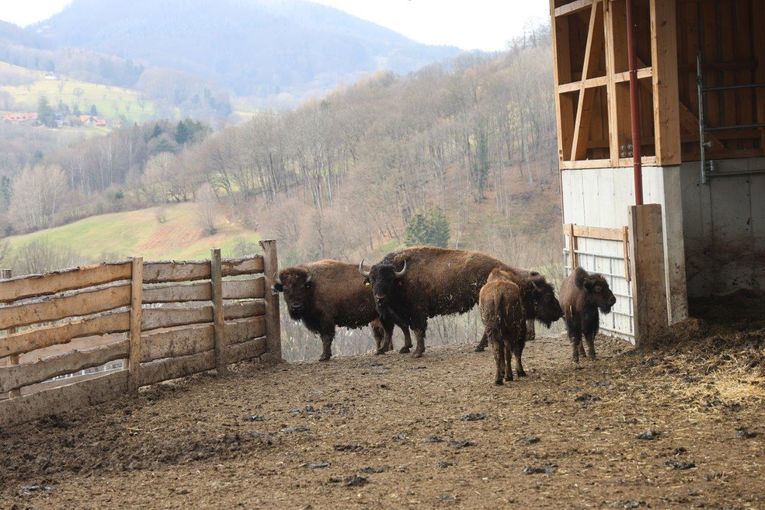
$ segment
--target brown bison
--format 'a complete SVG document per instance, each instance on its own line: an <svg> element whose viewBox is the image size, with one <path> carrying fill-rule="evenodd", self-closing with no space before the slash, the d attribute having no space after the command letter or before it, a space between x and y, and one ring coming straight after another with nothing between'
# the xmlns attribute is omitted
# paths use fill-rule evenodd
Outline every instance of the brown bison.
<svg viewBox="0 0 765 510"><path fill-rule="evenodd" d="M561 317L562 313L552 287L540 274L510 267L490 256L477 252L423 246L409 248L388 254L368 272L358 268L372 286L376 307L383 321L391 321L402 328L409 327L414 330L418 342L413 355L420 358L425 350L424 341L428 317L468 312L478 301L479 294L493 268L501 268L508 272L520 287L532 281L543 291L544 297L537 304L531 303L527 310L527 316L539 320L548 325Z"/></svg>
<svg viewBox="0 0 765 510"><path fill-rule="evenodd" d="M594 339L599 329L599 310L605 314L609 314L616 300L605 278L599 274L591 274L581 268L577 268L564 281L561 288L561 299L567 331L572 344L573 361L578 364L580 355L585 357L585 351L581 341L583 333L587 343L588 357L595 359Z"/></svg>
<svg viewBox="0 0 765 510"><path fill-rule="evenodd" d="M283 292L289 314L292 319L302 322L311 331L320 335L323 347L321 361L329 360L333 354L331 348L336 326L354 328L370 325L377 344L377 354L385 352L390 344L384 344L383 340L392 338L393 323L389 321L380 321L370 289L359 275L355 265L333 260L323 260L284 269L276 276L273 291ZM408 328L402 327L407 345L411 346L411 340Z"/></svg>
<svg viewBox="0 0 765 510"><path fill-rule="evenodd" d="M479 296L479 307L481 318L485 327L484 335L493 348L496 365L495 385L503 385L503 378L508 381L513 380L511 364L512 356L515 355L516 371L519 378L526 375L522 363L522 353L526 340L526 315L523 292L521 288L513 281L513 275L499 268L492 270L486 283L481 289ZM528 291L532 292L533 299L540 297L536 294L532 283Z"/></svg>

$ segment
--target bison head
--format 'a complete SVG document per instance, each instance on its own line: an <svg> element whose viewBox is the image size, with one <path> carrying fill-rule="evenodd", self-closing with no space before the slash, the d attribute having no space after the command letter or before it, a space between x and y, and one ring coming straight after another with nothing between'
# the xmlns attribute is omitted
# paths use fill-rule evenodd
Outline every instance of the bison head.
<svg viewBox="0 0 765 510"><path fill-rule="evenodd" d="M365 283L371 286L376 307L379 309L389 304L390 299L396 294L396 288L401 285L401 278L406 272L406 262L404 262L402 269L397 271L393 264L379 263L372 266L368 272L363 270L363 259L359 267L359 271L365 278Z"/></svg>
<svg viewBox="0 0 765 510"><path fill-rule="evenodd" d="M298 267L293 267L282 270L274 279L273 291L278 292L283 292L290 317L294 320L301 320L313 297L313 290L314 286L311 275L305 269Z"/></svg>
<svg viewBox="0 0 765 510"><path fill-rule="evenodd" d="M602 313L606 314L610 313L612 307L615 303L616 299L604 277L599 274L588 274L576 282L579 287L585 289L586 299L586 303L597 307Z"/></svg>
<svg viewBox="0 0 765 510"><path fill-rule="evenodd" d="M527 314L529 319L535 319L549 328L553 322L555 322L563 316L563 311L559 302L555 295L553 286L539 273L533 272L527 281L525 290Z"/></svg>

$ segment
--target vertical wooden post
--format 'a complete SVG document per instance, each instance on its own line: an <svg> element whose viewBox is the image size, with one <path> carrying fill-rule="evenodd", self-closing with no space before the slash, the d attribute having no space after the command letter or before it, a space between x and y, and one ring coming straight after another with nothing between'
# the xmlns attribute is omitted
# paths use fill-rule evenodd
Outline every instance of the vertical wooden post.
<svg viewBox="0 0 765 510"><path fill-rule="evenodd" d="M662 210L660 204L649 204L629 207L629 241L631 256L632 275L631 284L633 299L634 332L637 347L650 347L654 341L666 333L669 324L667 308L666 282L664 266L664 250L662 226Z"/></svg>
<svg viewBox="0 0 765 510"><path fill-rule="evenodd" d="M260 243L264 253L264 272L266 289L265 296L265 316L268 354L273 361L282 361L280 316L279 305L279 295L271 290L274 282L274 278L278 272L278 264L276 240L261 240Z"/></svg>
<svg viewBox="0 0 765 510"><path fill-rule="evenodd" d="M221 250L216 248L211 251L211 278L214 330L214 350L215 354L216 368L218 375L225 375L227 372L227 361L225 358L225 322L223 298L222 285L222 271Z"/></svg>
<svg viewBox="0 0 765 510"><path fill-rule="evenodd" d="M554 14L555 6L554 0L550 0L551 25L553 48L553 66L555 93L556 118L557 122L559 162L569 160L574 126L574 106L572 94L560 94L559 85L571 82L571 62L569 24L569 16L563 16L557 19Z"/></svg>
<svg viewBox="0 0 765 510"><path fill-rule="evenodd" d="M12 270L8 269L2 269L0 272L0 279L5 280L12 278ZM21 397L21 388L12 390L7 394L10 399ZM20 361L20 357L19 354L14 354L9 357L9 361L10 365L18 365ZM15 333L17 328L9 328L7 332L9 334Z"/></svg>
<svg viewBox="0 0 765 510"><path fill-rule="evenodd" d="M143 268L143 259L140 257L132 257L131 290L130 326L129 341L129 357L128 361L129 379L128 388L130 393L136 393L140 385L141 334L142 310Z"/></svg>
<svg viewBox="0 0 765 510"><path fill-rule="evenodd" d="M679 99L677 45L676 0L650 0L651 47L652 57L653 108L655 135L655 150L657 163L661 166L679 165L681 161L681 146L679 114Z"/></svg>

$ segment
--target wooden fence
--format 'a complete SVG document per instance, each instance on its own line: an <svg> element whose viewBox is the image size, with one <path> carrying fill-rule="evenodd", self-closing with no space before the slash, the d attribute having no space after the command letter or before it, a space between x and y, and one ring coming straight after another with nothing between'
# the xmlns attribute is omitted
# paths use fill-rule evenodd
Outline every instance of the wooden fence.
<svg viewBox="0 0 765 510"><path fill-rule="evenodd" d="M277 269L276 245L274 241L262 241L264 254L242 259L221 259L220 250L213 250L211 260L184 262L145 262L140 258L0 281L0 331L0 394L7 393L9 398L0 401L0 425L8 425L107 401L135 391L140 387L213 369L223 374L228 364L251 358L281 359L278 297L267 290ZM115 361L126 360L125 368L93 377L69 379L75 381L65 385L51 379Z"/></svg>

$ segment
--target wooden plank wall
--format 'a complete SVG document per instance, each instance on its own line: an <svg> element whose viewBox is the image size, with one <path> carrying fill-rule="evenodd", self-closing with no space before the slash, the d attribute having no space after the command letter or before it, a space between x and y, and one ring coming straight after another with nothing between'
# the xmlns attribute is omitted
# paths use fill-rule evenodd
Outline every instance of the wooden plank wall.
<svg viewBox="0 0 765 510"><path fill-rule="evenodd" d="M678 84L681 120L682 161L699 161L697 73L697 54L702 54L705 87L765 83L765 10L760 0L730 0L723 2L708 0L683 0L677 2L677 26ZM765 87L707 92L705 103L706 126L723 126L765 123ZM745 128L733 130L710 132L708 136L713 145L707 150L707 159L722 159L765 156L765 128Z"/></svg>
<svg viewBox="0 0 765 510"><path fill-rule="evenodd" d="M219 250L213 250L211 260L186 262L144 262L140 259L113 264L102 264L39 275L0 280L0 395L10 392L10 397L0 401L0 426L27 421L51 414L111 400L146 385L211 369L225 371L228 364L269 354L270 359L281 359L278 298L266 292L264 270L276 267L276 247L274 241L263 243L265 256L221 260ZM125 369L67 384L51 383L52 378L103 365L116 360L127 360Z"/></svg>

